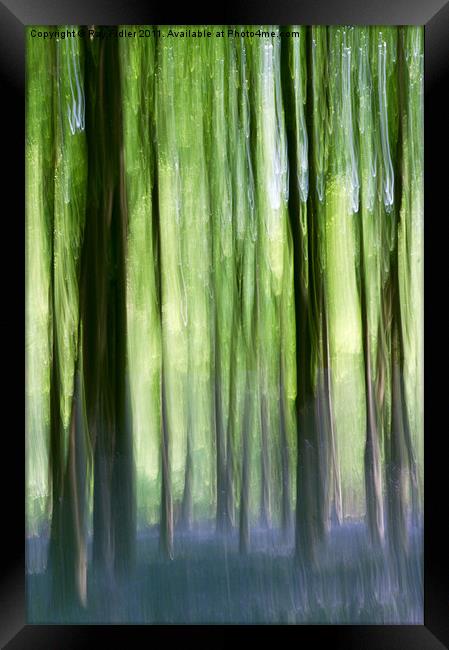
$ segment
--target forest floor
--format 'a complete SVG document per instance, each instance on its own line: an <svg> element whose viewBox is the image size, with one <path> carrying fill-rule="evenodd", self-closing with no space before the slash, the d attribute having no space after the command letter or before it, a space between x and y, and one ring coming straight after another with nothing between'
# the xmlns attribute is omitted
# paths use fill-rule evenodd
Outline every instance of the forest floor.
<svg viewBox="0 0 449 650"><path fill-rule="evenodd" d="M423 624L423 560L422 529L410 529L410 549L408 555L395 563L386 551L376 552L369 548L363 523L348 523L332 530L327 548L319 550L316 566L303 569L293 557L293 540L283 542L278 531L252 530L251 551L246 556L238 553L238 534L220 538L210 528L175 534L174 560L167 560L160 555L157 529L148 529L138 534L136 570L122 584L110 584L88 573L88 605L85 609L73 608L57 614L50 608L50 577L45 570L46 540L42 538L27 539L27 603L29 623L48 623L221 624L225 623L244 624Z"/></svg>

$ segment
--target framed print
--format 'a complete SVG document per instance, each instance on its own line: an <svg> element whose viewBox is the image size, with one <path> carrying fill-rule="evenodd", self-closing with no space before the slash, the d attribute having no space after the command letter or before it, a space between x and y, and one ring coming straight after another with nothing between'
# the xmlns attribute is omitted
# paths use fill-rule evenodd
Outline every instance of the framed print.
<svg viewBox="0 0 449 650"><path fill-rule="evenodd" d="M13 417L10 457L18 460L10 486L24 478L14 506L18 526L9 526L12 546L5 581L5 642L10 647L78 647L119 625L115 632L126 644L135 635L194 633L207 644L219 625L221 639L263 626L264 633L306 636L345 647L441 647L447 640L447 588L441 578L445 550L441 496L444 492L439 413L441 382L424 364L424 331L427 362L441 355L438 279L443 237L437 237L443 169L435 155L446 129L442 93L449 11L444 7L407 9L391 2L364 13L349 6L294 9L290 4L269 16L263 8L223 10L218 16L172 15L137 8L46 8L42 5L3 7L1 54L6 88L5 151L20 191L23 180L25 212L16 221L25 289L25 444ZM5 198L17 213L16 194L8 187Z"/></svg>

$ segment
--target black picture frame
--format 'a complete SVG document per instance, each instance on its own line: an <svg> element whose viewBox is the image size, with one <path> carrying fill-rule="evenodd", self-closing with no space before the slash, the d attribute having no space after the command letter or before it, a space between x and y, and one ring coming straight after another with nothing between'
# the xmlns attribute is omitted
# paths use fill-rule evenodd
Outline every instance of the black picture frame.
<svg viewBox="0 0 449 650"><path fill-rule="evenodd" d="M24 224L24 173L24 66L25 24L165 24L174 21L178 24L266 24L425 24L425 477L425 607L424 626L266 626L262 631L265 642L282 642L278 634L287 634L295 643L320 644L324 647L358 648L382 650L436 650L449 646L449 593L447 577L448 538L446 528L447 461L444 452L447 427L445 423L443 338L447 328L440 306L446 294L439 284L445 276L445 258L443 249L447 240L439 234L447 219L444 196L448 183L447 146L448 120L444 92L447 85L449 56L449 4L438 0L380 0L363 4L354 0L318 0L307 4L292 0L269 3L265 0L250 0L244 4L225 3L201 9L189 3L178 11L165 3L142 3L138 1L100 0L95 3L43 0L8 0L0 3L0 80L2 114L0 144L5 167L1 205L4 251L11 253L12 262L2 255L3 273L1 324L7 380L2 392L10 419L3 423L2 467L8 471L4 492L2 571L0 575L0 643L12 650L88 647L107 642L110 636L119 647L139 647L145 643L184 643L193 639L202 646L228 645L232 641L251 643L257 630L253 627L107 626L26 626L25 611L24 460L23 412L23 366L18 361L18 350L23 350Z"/></svg>

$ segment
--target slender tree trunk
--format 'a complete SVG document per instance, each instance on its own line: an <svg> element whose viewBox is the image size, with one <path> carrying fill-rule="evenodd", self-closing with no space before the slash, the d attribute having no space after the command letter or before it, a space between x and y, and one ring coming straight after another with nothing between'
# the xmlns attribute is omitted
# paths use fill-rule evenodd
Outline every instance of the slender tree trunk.
<svg viewBox="0 0 449 650"><path fill-rule="evenodd" d="M112 516L115 571L118 577L123 578L134 570L135 558L136 512L133 440L132 433L130 393L127 358L127 329L126 298L127 276L126 270L128 223L123 147L123 124L121 104L120 66L117 40L113 43L109 64L114 73L112 80L115 86L112 91L111 103L112 107L113 133L111 146L117 175L114 180L115 200L111 226L112 253L115 276L112 288L113 296L115 328L115 337L111 354L114 360L115 384L114 404L116 416L115 445L111 492L114 506Z"/></svg>
<svg viewBox="0 0 449 650"><path fill-rule="evenodd" d="M105 80L108 56L105 52L105 43L94 40L87 45L86 88L86 133L88 144L88 197L86 221L85 242L82 259L82 299L81 303L83 332L83 364L86 394L86 403L88 426L93 448L93 562L95 570L101 573L105 570L112 575L112 557L110 483L112 472L112 452L113 426L110 400L107 389L107 378L110 370L108 360L108 270L107 266L108 252L108 227L111 217L113 192L107 152L105 115L108 109L108 94Z"/></svg>
<svg viewBox="0 0 449 650"><path fill-rule="evenodd" d="M164 298L163 293L162 270L163 261L162 256L162 230L160 209L154 217L157 221L156 234L157 238L156 249L156 255L158 262L156 276L156 280L159 310L159 322L161 337L161 359L160 382L161 428L161 464L162 468L161 479L160 531L159 536L159 542L160 548L167 558L173 559L174 555L173 540L174 535L173 502L171 484L170 439L169 421L167 408L166 363L167 352L163 322L163 306ZM156 164L155 171L154 198L153 205L158 207L159 203L158 168Z"/></svg>
<svg viewBox="0 0 449 650"><path fill-rule="evenodd" d="M367 281L365 265L364 225L362 220L360 228L361 235L360 239L361 281L360 286L362 335L364 358L364 372L366 403L366 437L364 461L367 523L371 542L375 545L383 544L384 537L384 521L380 445L378 417L374 394L374 381L371 363L371 350L367 303Z"/></svg>
<svg viewBox="0 0 449 650"><path fill-rule="evenodd" d="M86 540L87 470L87 459L83 418L81 379L77 362L75 370L75 383L68 437L67 459L64 464L61 443L63 427L60 415L60 394L58 380L59 370L53 369L51 388L51 421L51 462L53 482L53 510L51 526L49 553L49 564L52 575L52 598L55 611L62 611L72 606L85 606L87 601L87 544ZM55 350L55 359L57 364L57 354Z"/></svg>
<svg viewBox="0 0 449 650"><path fill-rule="evenodd" d="M292 521L292 514L290 502L290 466L289 449L287 437L287 428L285 399L285 387L283 361L280 355L280 375L279 384L280 388L279 397L280 427L281 463L282 480L281 497L281 528L284 539L288 538L291 529Z"/></svg>
<svg viewBox="0 0 449 650"><path fill-rule="evenodd" d="M54 104L54 206L52 224L51 280L50 284L53 327L52 355L50 378L50 465L52 477L53 506L49 555L49 564L52 575L52 589L55 609L86 605L87 588L86 529L85 525L87 456L84 444L84 430L80 368L80 269L79 256L83 249L86 189L86 159L84 125L84 113L73 118L72 106L66 100L67 89L77 79L76 100L81 103L84 99L83 46L69 51L56 43L56 62L53 100ZM65 422L64 405L67 390L72 390L69 421ZM68 376L73 382L73 386L68 386ZM65 337L70 339L69 352ZM75 311L69 312L74 305Z"/></svg>
<svg viewBox="0 0 449 650"><path fill-rule="evenodd" d="M389 539L397 559L400 564L408 551L408 527L407 514L408 490L411 489L412 512L417 501L417 487L416 464L411 439L408 411L406 401L404 378L404 361L405 357L401 305L399 270L399 236L401 220L400 206L403 194L402 170L405 163L403 151L404 126L401 121L398 135L395 171L395 201L393 246L390 257L390 268L389 287L391 307L391 427L388 440L387 469L387 482ZM398 48L399 114L402 115L404 100L404 54L401 40L399 39Z"/></svg>
<svg viewBox="0 0 449 650"><path fill-rule="evenodd" d="M328 330L328 326L326 322L326 329L325 352L326 356L325 377L325 393L327 397L328 414L330 442L330 451L331 457L330 466L330 470L332 474L331 497L332 501L331 512L331 522L340 525L342 521L343 515L340 466L338 461L335 426L333 405L332 392L331 369L330 348Z"/></svg>
<svg viewBox="0 0 449 650"><path fill-rule="evenodd" d="M86 526L87 504L87 460L85 444L85 436L83 412L81 378L79 369L76 369L75 386L69 435L68 455L63 502L62 507L64 511L63 517L68 535L63 535L66 539L63 550L65 561L69 560L69 565L65 569L66 582L72 585L71 589L75 598L75 602L80 606L86 606L87 602L87 530Z"/></svg>
<svg viewBox="0 0 449 650"><path fill-rule="evenodd" d="M75 387L74 403L75 417L72 440L70 442L69 454L73 454L73 460L71 464L71 484L76 536L76 556L75 560L76 586L78 598L81 605L86 606L87 602L87 525L88 495L89 461L87 445L87 432L85 428L85 417L84 392L82 378L82 370L78 368Z"/></svg>
<svg viewBox="0 0 449 650"><path fill-rule="evenodd" d="M169 559L173 559L173 503L171 485L171 469L169 443L169 435L167 405L165 382L164 363L163 361L161 373L161 418L162 440L162 470L161 493L160 543L161 549Z"/></svg>
<svg viewBox="0 0 449 650"><path fill-rule="evenodd" d="M216 526L218 531L222 532L225 527L226 505L226 454L225 437L223 417L221 370L221 359L219 333L219 329L217 321L218 316L216 313L215 320L214 355L215 359L214 395L215 413L216 453L217 496L216 511Z"/></svg>
<svg viewBox="0 0 449 650"><path fill-rule="evenodd" d="M304 357L298 361L304 369L303 385L297 390L301 391L298 424L298 454L298 472L300 476L298 481L297 508L297 529L298 533L297 550L306 561L314 562L318 543L325 535L324 506L325 487L322 482L322 468L323 458L320 459L320 439L326 434L319 432L324 418L320 417L322 381L322 371L319 350L319 330L321 323L321 315L317 308L320 303L318 293L320 288L319 284L317 228L313 197L309 195L307 210L308 255L309 260L307 297L301 306L298 320L297 333L298 338L304 338L304 346L301 351ZM316 384L313 386L312 369L316 367ZM304 331L308 332L304 337Z"/></svg>
<svg viewBox="0 0 449 650"><path fill-rule="evenodd" d="M261 431L261 511L260 515L261 521L261 525L266 528L270 527L271 515L270 474L270 462L268 440L268 436L269 416L268 411L267 396L263 386L260 392L261 413L260 411Z"/></svg>
<svg viewBox="0 0 449 650"><path fill-rule="evenodd" d="M188 409L189 409L187 437L186 462L185 473L185 478L181 511L181 525L186 530L190 530L192 525L193 517L193 467L193 463L191 445L191 413L192 405L189 401Z"/></svg>
<svg viewBox="0 0 449 650"><path fill-rule="evenodd" d="M291 166L289 177L289 213L293 244L294 280L296 335L297 397L296 399L297 430L296 508L295 519L295 556L305 562L309 562L313 560L317 543L318 511L317 492L317 457L316 442L315 397L311 382L312 354L312 330L315 314L312 260L314 254L312 246L314 239L310 229L313 225L313 211L315 187L310 188L307 203L301 199L298 184L298 160L301 154L297 149L297 124L293 118L295 114L295 106L291 81L288 46L285 38L282 44L281 57L284 83L283 84L287 134L288 156ZM312 133L313 115L312 98L312 35L308 29L306 45L308 78L307 84L306 124L308 133ZM308 144L308 159L309 177L313 178L314 165L312 147Z"/></svg>
<svg viewBox="0 0 449 650"><path fill-rule="evenodd" d="M68 591L69 601L73 591L73 584L71 585L72 589L67 590L64 572L64 557L62 553L63 545L63 511L62 507L64 495L64 468L62 442L63 426L60 413L60 393L59 368L56 339L57 324L54 315L54 296L53 298L53 339L52 364L50 374L50 460L52 495L52 512L48 558L48 565L51 572L52 590L52 599L55 609L65 605ZM52 277L54 266L52 263Z"/></svg>
<svg viewBox="0 0 449 650"><path fill-rule="evenodd" d="M236 332L238 319L236 306L234 304L233 309L233 326L232 330L234 334L231 341L230 391L230 403L227 430L227 440L226 445L227 449L226 462L226 528L229 532L235 525L235 510L234 487L234 468L235 464L234 457L234 449L235 421L238 385L236 369L237 361L238 340L240 335L240 329Z"/></svg>
<svg viewBox="0 0 449 650"><path fill-rule="evenodd" d="M383 501L381 475L381 466L377 411L374 399L374 385L371 368L369 334L366 325L363 332L364 341L365 373L366 407L366 422L365 471L366 504L368 527L372 543L377 545L383 542L384 534Z"/></svg>
<svg viewBox="0 0 449 650"><path fill-rule="evenodd" d="M115 98L116 109L115 114L116 143L115 143L119 176L117 180L117 209L113 216L112 234L116 273L115 282L113 286L116 324L114 345L115 379L116 438L112 482L112 501L114 505L112 520L114 540L115 568L116 573L121 579L133 571L135 560L136 511L133 441L131 417L130 390L127 363L126 275L127 211L126 204L122 134L122 122L119 98L119 84ZM118 72L119 66L117 45L114 49L111 64Z"/></svg>
<svg viewBox="0 0 449 650"><path fill-rule="evenodd" d="M391 427L388 438L387 471L388 517L390 543L398 559L402 558L408 551L408 533L407 506L409 482L409 473L411 469L409 451L411 446L410 439L410 430L404 385L404 355L399 288L399 267L397 235L396 231L395 243L391 258L392 319L391 328L392 332L391 351Z"/></svg>
<svg viewBox="0 0 449 650"><path fill-rule="evenodd" d="M250 487L250 439L251 411L252 407L249 374L248 368L245 388L242 439L243 441L242 474L240 504L239 537L239 549L241 554L245 554L249 552L250 540L249 503Z"/></svg>
<svg viewBox="0 0 449 650"><path fill-rule="evenodd" d="M321 331L317 388L316 409L319 440L318 449L319 495L319 504L320 508L319 527L320 536L324 539L330 530L332 509L334 505L335 494L338 490L336 483L337 478L334 473L337 460L333 454L335 447L332 406L330 393L331 389L328 364L329 364L329 355L328 328L324 296L324 287L320 286L321 295L320 318Z"/></svg>

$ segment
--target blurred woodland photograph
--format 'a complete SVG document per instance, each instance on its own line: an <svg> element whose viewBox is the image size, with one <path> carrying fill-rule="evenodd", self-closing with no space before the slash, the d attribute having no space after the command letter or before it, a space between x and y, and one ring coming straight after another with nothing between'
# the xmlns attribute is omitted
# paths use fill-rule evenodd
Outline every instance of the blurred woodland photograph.
<svg viewBox="0 0 449 650"><path fill-rule="evenodd" d="M26 228L25 233L26 361L26 590L28 623L115 624L423 624L423 291L423 138L424 28L413 26L136 26L26 26Z"/></svg>

